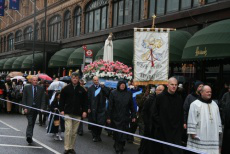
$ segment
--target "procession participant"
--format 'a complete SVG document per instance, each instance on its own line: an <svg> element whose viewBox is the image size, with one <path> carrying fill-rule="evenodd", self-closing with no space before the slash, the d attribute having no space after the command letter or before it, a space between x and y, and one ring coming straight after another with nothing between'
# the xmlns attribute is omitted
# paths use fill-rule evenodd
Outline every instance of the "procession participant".
<svg viewBox="0 0 230 154"><path fill-rule="evenodd" d="M113 90L110 94L109 101L108 113L108 117L107 121L110 125L111 122L111 127L124 131L128 131L130 119L131 116L132 122L135 122L136 120L136 113L134 109L133 103L132 94L129 90L128 92L127 89L125 81L119 81L117 85L117 89ZM122 154L124 150L125 143L128 135L114 131L113 134L113 139L115 140L114 147L114 148L117 154L118 153Z"/></svg>
<svg viewBox="0 0 230 154"><path fill-rule="evenodd" d="M204 85L201 91L201 97L197 100L192 103L190 107L188 121L188 127L187 132L189 136L188 138L187 147L190 148L198 150L205 153L212 154L219 154L219 136L222 131L221 119L220 118L219 109L216 103L211 99L212 93L210 86Z"/></svg>
<svg viewBox="0 0 230 154"><path fill-rule="evenodd" d="M80 120L82 115L82 118L86 118L87 114L87 94L84 88L80 86L79 79L79 75L77 72L73 72L71 76L71 84L68 85L63 88L61 92L60 101L60 110L61 114L66 116L67 117L75 118ZM76 153L74 149L76 141L77 131L80 122L67 118L65 118L65 130L64 147L65 149L64 154L74 154Z"/></svg>
<svg viewBox="0 0 230 154"><path fill-rule="evenodd" d="M28 85L24 87L22 102L24 105L40 109L44 109L45 105L45 93L43 88L39 86L38 85L38 78L37 76L33 76L31 80L31 85ZM33 131L35 123L37 117L38 111L33 109L27 108L25 108L24 111L28 120L28 124L26 132L27 141L30 145L33 141L32 139L33 133Z"/></svg>
<svg viewBox="0 0 230 154"><path fill-rule="evenodd" d="M180 95L176 92L177 90L178 82L176 78L172 77L168 80L167 90L158 95L157 94L155 106L153 110L153 120L155 128L155 137L160 140L179 145L181 145L182 136L183 128L183 101ZM182 153L182 150L169 146L156 143L155 146L155 150L156 154L178 154Z"/></svg>

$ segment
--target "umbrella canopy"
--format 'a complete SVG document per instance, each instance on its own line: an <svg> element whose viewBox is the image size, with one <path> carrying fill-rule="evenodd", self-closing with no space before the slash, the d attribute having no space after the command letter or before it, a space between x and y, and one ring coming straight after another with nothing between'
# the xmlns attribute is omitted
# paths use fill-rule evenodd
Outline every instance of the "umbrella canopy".
<svg viewBox="0 0 230 154"><path fill-rule="evenodd" d="M64 83L66 82L59 81L56 81L52 82L48 88L48 90L59 90L59 91L68 84Z"/></svg>
<svg viewBox="0 0 230 154"><path fill-rule="evenodd" d="M12 65L12 69L17 70L21 69L21 66L22 64L25 59L25 57L26 59L28 55L24 55L22 56L21 56L15 59Z"/></svg>
<svg viewBox="0 0 230 154"><path fill-rule="evenodd" d="M3 70L12 70L12 65L17 58L18 57L14 57L10 58L4 63Z"/></svg>
<svg viewBox="0 0 230 154"><path fill-rule="evenodd" d="M133 45L134 47L133 43L133 41L134 43L133 38L131 39L125 39L117 40L113 41L113 57L114 61L119 61L127 65L132 65L133 53ZM104 47L102 48L98 51L98 53L95 58L96 60L103 59Z"/></svg>
<svg viewBox="0 0 230 154"><path fill-rule="evenodd" d="M20 80L25 81L26 79L24 77L20 76L14 76L16 77L11 78L11 82L13 80L18 80L16 81Z"/></svg>
<svg viewBox="0 0 230 154"><path fill-rule="evenodd" d="M49 68L60 67L65 67L67 66L67 62L70 55L74 52L75 48L67 48L56 52L51 58L49 62Z"/></svg>
<svg viewBox="0 0 230 154"><path fill-rule="evenodd" d="M21 72L11 72L7 75L12 78L16 76L23 76L23 73Z"/></svg>
<svg viewBox="0 0 230 154"><path fill-rule="evenodd" d="M8 59L1 59L0 62L0 70L3 70L3 67L4 65L7 60Z"/></svg>
<svg viewBox="0 0 230 154"><path fill-rule="evenodd" d="M49 81L52 81L52 78L45 74L38 74L38 77L41 79Z"/></svg>
<svg viewBox="0 0 230 154"><path fill-rule="evenodd" d="M61 77L60 80L61 81L71 81L71 77L69 76L63 76L65 77Z"/></svg>
<svg viewBox="0 0 230 154"><path fill-rule="evenodd" d="M43 54L41 53L36 53L34 56L34 67L36 68L40 68L42 66L43 62ZM24 69L31 69L32 65L33 54L32 56L32 54L28 56L27 56L22 63L22 64L21 68Z"/></svg>
<svg viewBox="0 0 230 154"><path fill-rule="evenodd" d="M81 64L83 64L84 53L84 49L81 47L77 49L69 56L67 63L67 67L72 67L81 66ZM103 44L101 43L97 44L87 45L87 50L92 50L93 52L93 60L94 60L99 50L102 48Z"/></svg>
<svg viewBox="0 0 230 154"><path fill-rule="evenodd" d="M182 60L186 60L184 61L191 60L210 60L217 59L230 58L230 51L229 53L230 45L230 19L228 19L218 22L217 22L199 31L192 36L188 41L183 51Z"/></svg>

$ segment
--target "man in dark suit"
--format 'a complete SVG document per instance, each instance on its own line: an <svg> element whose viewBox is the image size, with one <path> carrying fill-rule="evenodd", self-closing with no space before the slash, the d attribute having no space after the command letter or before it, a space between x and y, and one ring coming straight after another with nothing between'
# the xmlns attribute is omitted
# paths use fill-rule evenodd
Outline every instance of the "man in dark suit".
<svg viewBox="0 0 230 154"><path fill-rule="evenodd" d="M99 81L99 80L97 76L94 76L93 79L93 83L94 83L88 90L88 112L90 115L91 120L89 121L100 125L104 125L106 121L106 96L108 99L109 95L109 89L107 88L102 84L100 86ZM100 136L102 131L102 127L92 126L92 131L93 141L95 142L102 141Z"/></svg>
<svg viewBox="0 0 230 154"><path fill-rule="evenodd" d="M38 77L37 76L33 76L31 80L31 85L29 85L25 86L23 93L22 103L27 106L28 106L40 109L44 109L45 105L45 93L43 88L37 85L38 81ZM33 109L27 108L24 109L25 114L27 114L28 124L26 132L27 141L30 145L33 142L32 137L33 135L33 131L35 123L37 117L38 111Z"/></svg>

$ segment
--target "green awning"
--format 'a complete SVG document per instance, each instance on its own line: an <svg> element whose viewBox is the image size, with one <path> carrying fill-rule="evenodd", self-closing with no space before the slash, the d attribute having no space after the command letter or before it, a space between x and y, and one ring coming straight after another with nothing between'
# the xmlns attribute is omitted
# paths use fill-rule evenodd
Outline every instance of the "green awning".
<svg viewBox="0 0 230 154"><path fill-rule="evenodd" d="M67 65L68 67L72 67L81 66L81 64L83 64L84 51L82 47L81 47L77 49L69 56L68 62L67 60ZM102 48L103 44L104 43L101 43L97 44L87 45L87 49L90 50L94 51L93 52L93 60L94 60L99 50Z"/></svg>
<svg viewBox="0 0 230 154"><path fill-rule="evenodd" d="M170 34L170 38L169 55L169 61L174 63L177 62L181 62L181 61L183 50L187 42L192 36L191 34L185 31L178 30L176 31L171 31Z"/></svg>
<svg viewBox="0 0 230 154"><path fill-rule="evenodd" d="M72 48L67 48L56 52L51 58L49 62L49 66L48 66L49 68L60 67L65 67L67 66L67 62L69 57L74 51L76 49Z"/></svg>
<svg viewBox="0 0 230 154"><path fill-rule="evenodd" d="M230 27L230 19L226 20L225 20L217 22L201 30L194 34L194 36L189 40L188 41L183 51L182 60L207 60L216 59L229 58L230 56Z"/></svg>
<svg viewBox="0 0 230 154"><path fill-rule="evenodd" d="M12 70L12 65L17 58L18 57L14 57L10 58L4 63L3 70Z"/></svg>
<svg viewBox="0 0 230 154"><path fill-rule="evenodd" d="M24 60L28 55L24 55L22 56L21 56L16 59L15 60L12 65L12 69L15 70L20 70L23 62Z"/></svg>
<svg viewBox="0 0 230 154"><path fill-rule="evenodd" d="M4 65L7 60L8 59L1 59L0 62L0 70L3 70L3 67Z"/></svg>
<svg viewBox="0 0 230 154"><path fill-rule="evenodd" d="M133 38L131 39L125 39L117 40L113 41L113 60L115 61L119 61L127 65L132 65L133 53L133 45L134 47L133 43L133 41L134 43ZM102 49L98 51L98 54L97 54L95 59L97 60L102 59L103 59L104 46Z"/></svg>
<svg viewBox="0 0 230 154"><path fill-rule="evenodd" d="M34 54L34 67L37 68L41 68L43 63L43 54L41 53L38 53ZM32 54L28 56L24 59L24 60L21 67L23 69L31 69L32 67L32 62L33 56Z"/></svg>

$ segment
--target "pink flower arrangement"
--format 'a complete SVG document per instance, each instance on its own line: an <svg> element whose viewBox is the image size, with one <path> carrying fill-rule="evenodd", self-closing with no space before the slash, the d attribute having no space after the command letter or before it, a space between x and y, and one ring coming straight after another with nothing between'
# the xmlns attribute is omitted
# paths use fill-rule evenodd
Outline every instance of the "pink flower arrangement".
<svg viewBox="0 0 230 154"><path fill-rule="evenodd" d="M114 62L103 61L101 58L100 60L96 61L85 66L84 71L83 69L84 78L91 78L96 75L96 76L104 78L103 77L119 78L117 79L122 78L130 80L132 79L132 67L128 67L128 66L118 61Z"/></svg>

